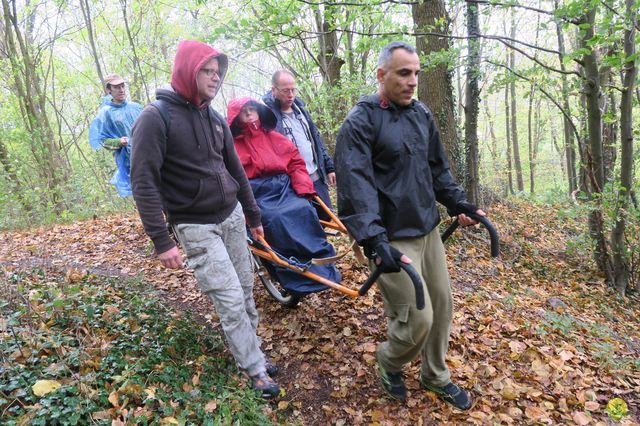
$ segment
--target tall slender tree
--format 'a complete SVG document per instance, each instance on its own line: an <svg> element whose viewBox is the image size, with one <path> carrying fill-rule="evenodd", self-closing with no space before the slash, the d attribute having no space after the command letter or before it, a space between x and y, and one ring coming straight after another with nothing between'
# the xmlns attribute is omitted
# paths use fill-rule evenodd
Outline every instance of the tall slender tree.
<svg viewBox="0 0 640 426"><path fill-rule="evenodd" d="M616 212L616 222L611 235L613 255L613 271L615 288L620 294L624 295L630 283L630 267L625 238L625 232L630 204L630 196L633 185L633 94L636 81L637 68L635 31L637 23L637 11L632 0L625 0L627 20L624 33L624 60L622 69L623 75L622 80L623 84L620 107L621 166L620 171L620 190Z"/></svg>
<svg viewBox="0 0 640 426"><path fill-rule="evenodd" d="M465 137L466 159L465 189L470 200L474 203L479 203L480 199L478 165L478 143L477 124L479 109L480 90L478 81L480 77L480 54L479 37L480 33L479 12L479 3L472 1L467 1L467 7L468 59L466 78L465 115Z"/></svg>
<svg viewBox="0 0 640 426"><path fill-rule="evenodd" d="M517 122L517 105L516 84L514 79L510 79L510 115L511 135L513 158L513 163L516 177L517 191L520 192L524 191L523 177L519 146ZM515 40L517 30L516 26L515 11L513 8L511 14L511 38ZM509 66L513 71L515 68L515 52L512 48L509 53Z"/></svg>
<svg viewBox="0 0 640 426"><path fill-rule="evenodd" d="M34 15L37 11L37 6L26 2L23 9L27 13L23 20L19 15L19 9L16 0L2 0L4 23L4 37L3 44L7 50L7 56L10 62L11 86L16 90L24 127L30 135L29 148L36 166L36 171L47 190L41 199L46 204L50 202L56 212L61 213L65 207L63 192L63 186L70 176L70 166L61 152L54 135L46 110L46 83L40 75L42 58L33 41L33 27L32 22Z"/></svg>
<svg viewBox="0 0 640 426"><path fill-rule="evenodd" d="M564 35L561 28L560 20L556 19L556 32L558 44L558 55L561 72L560 74L561 84L561 92L562 106L566 113L563 117L563 125L564 147L568 189L568 194L575 194L578 188L578 178L576 172L576 154L574 134L572 130L573 124L570 119L571 111L569 100L569 85L564 58L566 54ZM558 5L556 0L555 7L557 10Z"/></svg>

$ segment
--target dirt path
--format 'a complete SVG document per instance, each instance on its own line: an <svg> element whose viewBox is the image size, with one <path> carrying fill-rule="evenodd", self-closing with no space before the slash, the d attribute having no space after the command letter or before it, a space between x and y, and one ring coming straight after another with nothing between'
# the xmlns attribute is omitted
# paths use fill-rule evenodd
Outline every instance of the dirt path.
<svg viewBox="0 0 640 426"><path fill-rule="evenodd" d="M455 310L448 361L455 381L473 391L477 401L469 413L459 413L418 388L419 362L414 362L405 372L410 397L404 405L385 398L378 383L374 355L377 342L384 339L386 327L379 296L375 290L363 297L353 299L333 290L310 295L295 310L282 307L269 297L260 284L256 284L256 297L262 319L259 331L265 350L282 369L278 379L287 394L270 406L275 415L287 422L308 425L345 424L417 425L424 424L485 424L562 423L593 424L607 419L603 408L614 395L625 398L635 418L640 400L640 366L632 363L601 369L601 363L578 337L553 322L558 315L576 319L573 325L599 321L612 329L611 336L625 336L610 349L613 359L640 359L637 327L630 327L639 316L630 306L611 304L614 321L596 309L591 312L585 310L610 299L587 265L576 264L567 256L561 224L541 221L545 213L531 208L528 215L540 214L537 218L523 217L527 226L511 221L516 212L505 206L493 209L493 219L503 235L503 260L489 260L486 236L480 231L463 231L448 247L455 303ZM171 271L163 269L151 254L151 248L136 217L116 216L29 231L0 234L0 268L5 271L48 265L72 272L141 278L159 290L170 304L196 314L199 318L217 328L217 320L209 302L201 295L193 277L187 270ZM346 260L341 266L345 284L354 288L365 278L364 271ZM561 313L547 304L551 296L563 299L566 307Z"/></svg>

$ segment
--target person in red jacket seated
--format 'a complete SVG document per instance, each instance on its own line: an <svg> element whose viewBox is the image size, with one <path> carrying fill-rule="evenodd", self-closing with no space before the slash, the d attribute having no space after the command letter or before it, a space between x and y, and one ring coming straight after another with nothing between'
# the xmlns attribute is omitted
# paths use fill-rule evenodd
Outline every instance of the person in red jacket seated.
<svg viewBox="0 0 640 426"><path fill-rule="evenodd" d="M313 183L307 171L304 161L293 143L283 135L274 130L276 125L276 117L270 109L261 103L249 97L233 99L228 106L227 119L234 137L234 145L251 185L258 205L261 211L265 237L275 251L287 258L292 258L301 263L307 263L313 258L321 258L335 256L334 248L328 243L316 211L309 200L316 194ZM326 289L327 287L292 271L271 265L270 268L280 283L290 292L299 295ZM334 264L312 265L308 270L336 282L340 281L340 275Z"/></svg>
<svg viewBox="0 0 640 426"><path fill-rule="evenodd" d="M298 196L309 198L317 195L303 160L295 146L283 135L275 131L275 116L267 107L248 97L233 99L228 106L228 121L234 136L234 144L248 178L252 179L286 173L289 177L293 189Z"/></svg>

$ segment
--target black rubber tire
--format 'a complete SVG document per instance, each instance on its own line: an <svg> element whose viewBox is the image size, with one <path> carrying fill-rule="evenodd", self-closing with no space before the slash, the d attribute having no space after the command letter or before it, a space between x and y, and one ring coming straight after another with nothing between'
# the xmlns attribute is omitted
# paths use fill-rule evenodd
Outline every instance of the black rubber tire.
<svg viewBox="0 0 640 426"><path fill-rule="evenodd" d="M292 308L296 307L302 298L301 296L291 294L285 289L282 286L273 276L270 272L268 267L266 267L260 257L252 253L252 257L255 269L261 282L269 294L278 302L282 305L288 308Z"/></svg>

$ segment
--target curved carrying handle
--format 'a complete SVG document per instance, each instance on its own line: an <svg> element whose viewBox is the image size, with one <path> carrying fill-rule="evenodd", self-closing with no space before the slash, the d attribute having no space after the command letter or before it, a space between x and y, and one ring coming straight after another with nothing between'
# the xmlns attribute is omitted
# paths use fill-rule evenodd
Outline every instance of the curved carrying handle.
<svg viewBox="0 0 640 426"><path fill-rule="evenodd" d="M487 217L475 215L476 214L466 214L471 218L483 224L490 236L491 246L491 257L498 257L500 254L500 247L499 236L495 228L491 222ZM459 222L457 218L456 218L453 223L449 226L441 236L442 243L445 242L449 237L459 226Z"/></svg>
<svg viewBox="0 0 640 426"><path fill-rule="evenodd" d="M416 305L418 310L424 309L425 305L425 300L423 287L421 278L415 269L409 264L399 261L400 266L411 278L414 288L416 300ZM360 288L358 292L361 297L371 288L374 283L380 276L382 272L378 267L371 274L366 281Z"/></svg>

